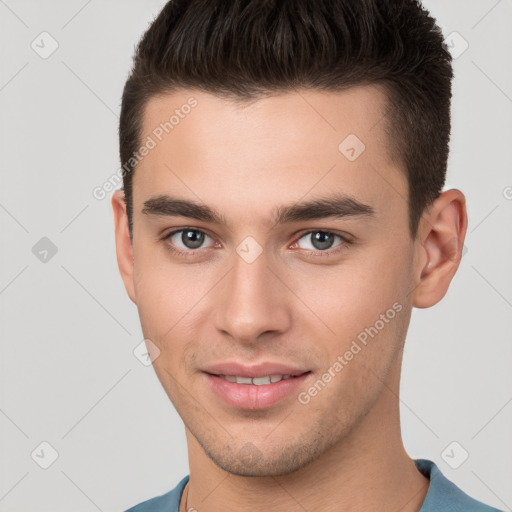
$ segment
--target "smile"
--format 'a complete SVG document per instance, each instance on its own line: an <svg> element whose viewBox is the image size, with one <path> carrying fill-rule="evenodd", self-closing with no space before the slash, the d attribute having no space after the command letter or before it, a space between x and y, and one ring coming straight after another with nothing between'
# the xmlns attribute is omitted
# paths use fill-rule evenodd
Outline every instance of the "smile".
<svg viewBox="0 0 512 512"><path fill-rule="evenodd" d="M276 375L257 377L252 378L248 377L231 376L219 375L218 377L222 378L230 382L239 384L254 385L258 386L267 385L291 378L297 377L299 375Z"/></svg>

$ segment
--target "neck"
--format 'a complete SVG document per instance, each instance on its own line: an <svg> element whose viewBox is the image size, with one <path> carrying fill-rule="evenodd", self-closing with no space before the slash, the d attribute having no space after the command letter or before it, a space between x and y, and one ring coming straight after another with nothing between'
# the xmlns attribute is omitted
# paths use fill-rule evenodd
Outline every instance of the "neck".
<svg viewBox="0 0 512 512"><path fill-rule="evenodd" d="M398 394L392 390L398 389L399 373L392 372L379 398L370 411L349 434L311 463L295 472L275 477L247 477L230 474L214 464L188 429L186 429L189 455L190 475L188 494L188 506L204 512L258 511L291 510L315 512L348 511L361 511L381 509L396 510L403 512L418 512L427 493L429 480L420 473L403 447L400 430Z"/></svg>

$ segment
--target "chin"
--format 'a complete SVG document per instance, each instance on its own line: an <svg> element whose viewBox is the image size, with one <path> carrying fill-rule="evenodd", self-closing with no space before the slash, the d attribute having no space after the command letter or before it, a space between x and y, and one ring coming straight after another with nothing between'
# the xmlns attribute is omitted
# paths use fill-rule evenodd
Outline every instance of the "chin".
<svg viewBox="0 0 512 512"><path fill-rule="evenodd" d="M220 468L233 475L251 477L271 477L286 475L299 470L310 463L319 455L321 451L318 445L316 451L311 445L289 446L285 447L278 452L264 453L251 442L246 442L238 451L232 446L214 450L214 449L203 446L203 448L212 461Z"/></svg>

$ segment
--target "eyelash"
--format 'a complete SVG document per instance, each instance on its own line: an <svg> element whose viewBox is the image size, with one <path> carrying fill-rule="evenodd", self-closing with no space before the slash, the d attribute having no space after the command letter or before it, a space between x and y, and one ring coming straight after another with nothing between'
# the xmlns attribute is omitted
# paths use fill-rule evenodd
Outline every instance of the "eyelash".
<svg viewBox="0 0 512 512"><path fill-rule="evenodd" d="M317 255L322 256L324 255L333 256L350 246L353 242L345 236L335 231L324 230L320 229L305 231L299 235L294 244L306 235L319 232L326 234L334 235L342 240L341 241L343 242L331 249L323 250L302 250L311 255ZM179 249L168 243L166 243L166 247L173 253L179 256L190 257L196 256L198 252L206 248L192 249L186 251ZM192 231L203 234L211 238L208 234L200 229L186 227L170 232L161 238L162 241L166 242L174 235L186 231Z"/></svg>

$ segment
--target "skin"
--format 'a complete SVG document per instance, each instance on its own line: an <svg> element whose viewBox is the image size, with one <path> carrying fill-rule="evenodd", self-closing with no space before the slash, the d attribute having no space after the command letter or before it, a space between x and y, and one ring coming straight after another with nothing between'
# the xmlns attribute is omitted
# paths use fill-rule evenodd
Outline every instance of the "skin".
<svg viewBox="0 0 512 512"><path fill-rule="evenodd" d="M400 432L398 395L403 348L412 308L431 307L443 298L459 265L467 224L464 194L456 189L445 191L423 214L415 240L408 230L407 184L403 169L391 160L383 127L384 93L376 86L361 86L333 94L314 90L288 92L242 106L196 90L183 90L150 99L144 114L143 138L193 95L199 104L138 164L133 181L134 231L130 241L123 193L117 190L112 197L118 265L129 297L137 306L144 336L157 346L161 353L153 362L156 374L186 426L190 471L188 506L202 512L246 510L326 511L383 509L417 512L425 497L429 483L405 451ZM230 360L248 364L267 361L288 363L311 371L301 391L308 390L351 345L352 341L398 301L403 309L307 404L300 403L295 392L273 407L258 411L236 409L225 404L207 387L202 369L207 365ZM321 219L275 224L271 216L273 208L335 194L347 194L374 209L376 215ZM163 193L207 205L221 212L228 224L215 224L185 217L143 214L144 202ZM184 246L180 235L162 241L163 236L182 227L208 234L199 250ZM334 237L332 247L323 251L312 243L310 234L316 230L345 234L353 241L337 252L343 240ZM337 149L341 141L353 132L367 147L353 163ZM264 249L254 262L248 264L235 249L249 235ZM195 255L177 256L168 247L173 246Z"/></svg>

